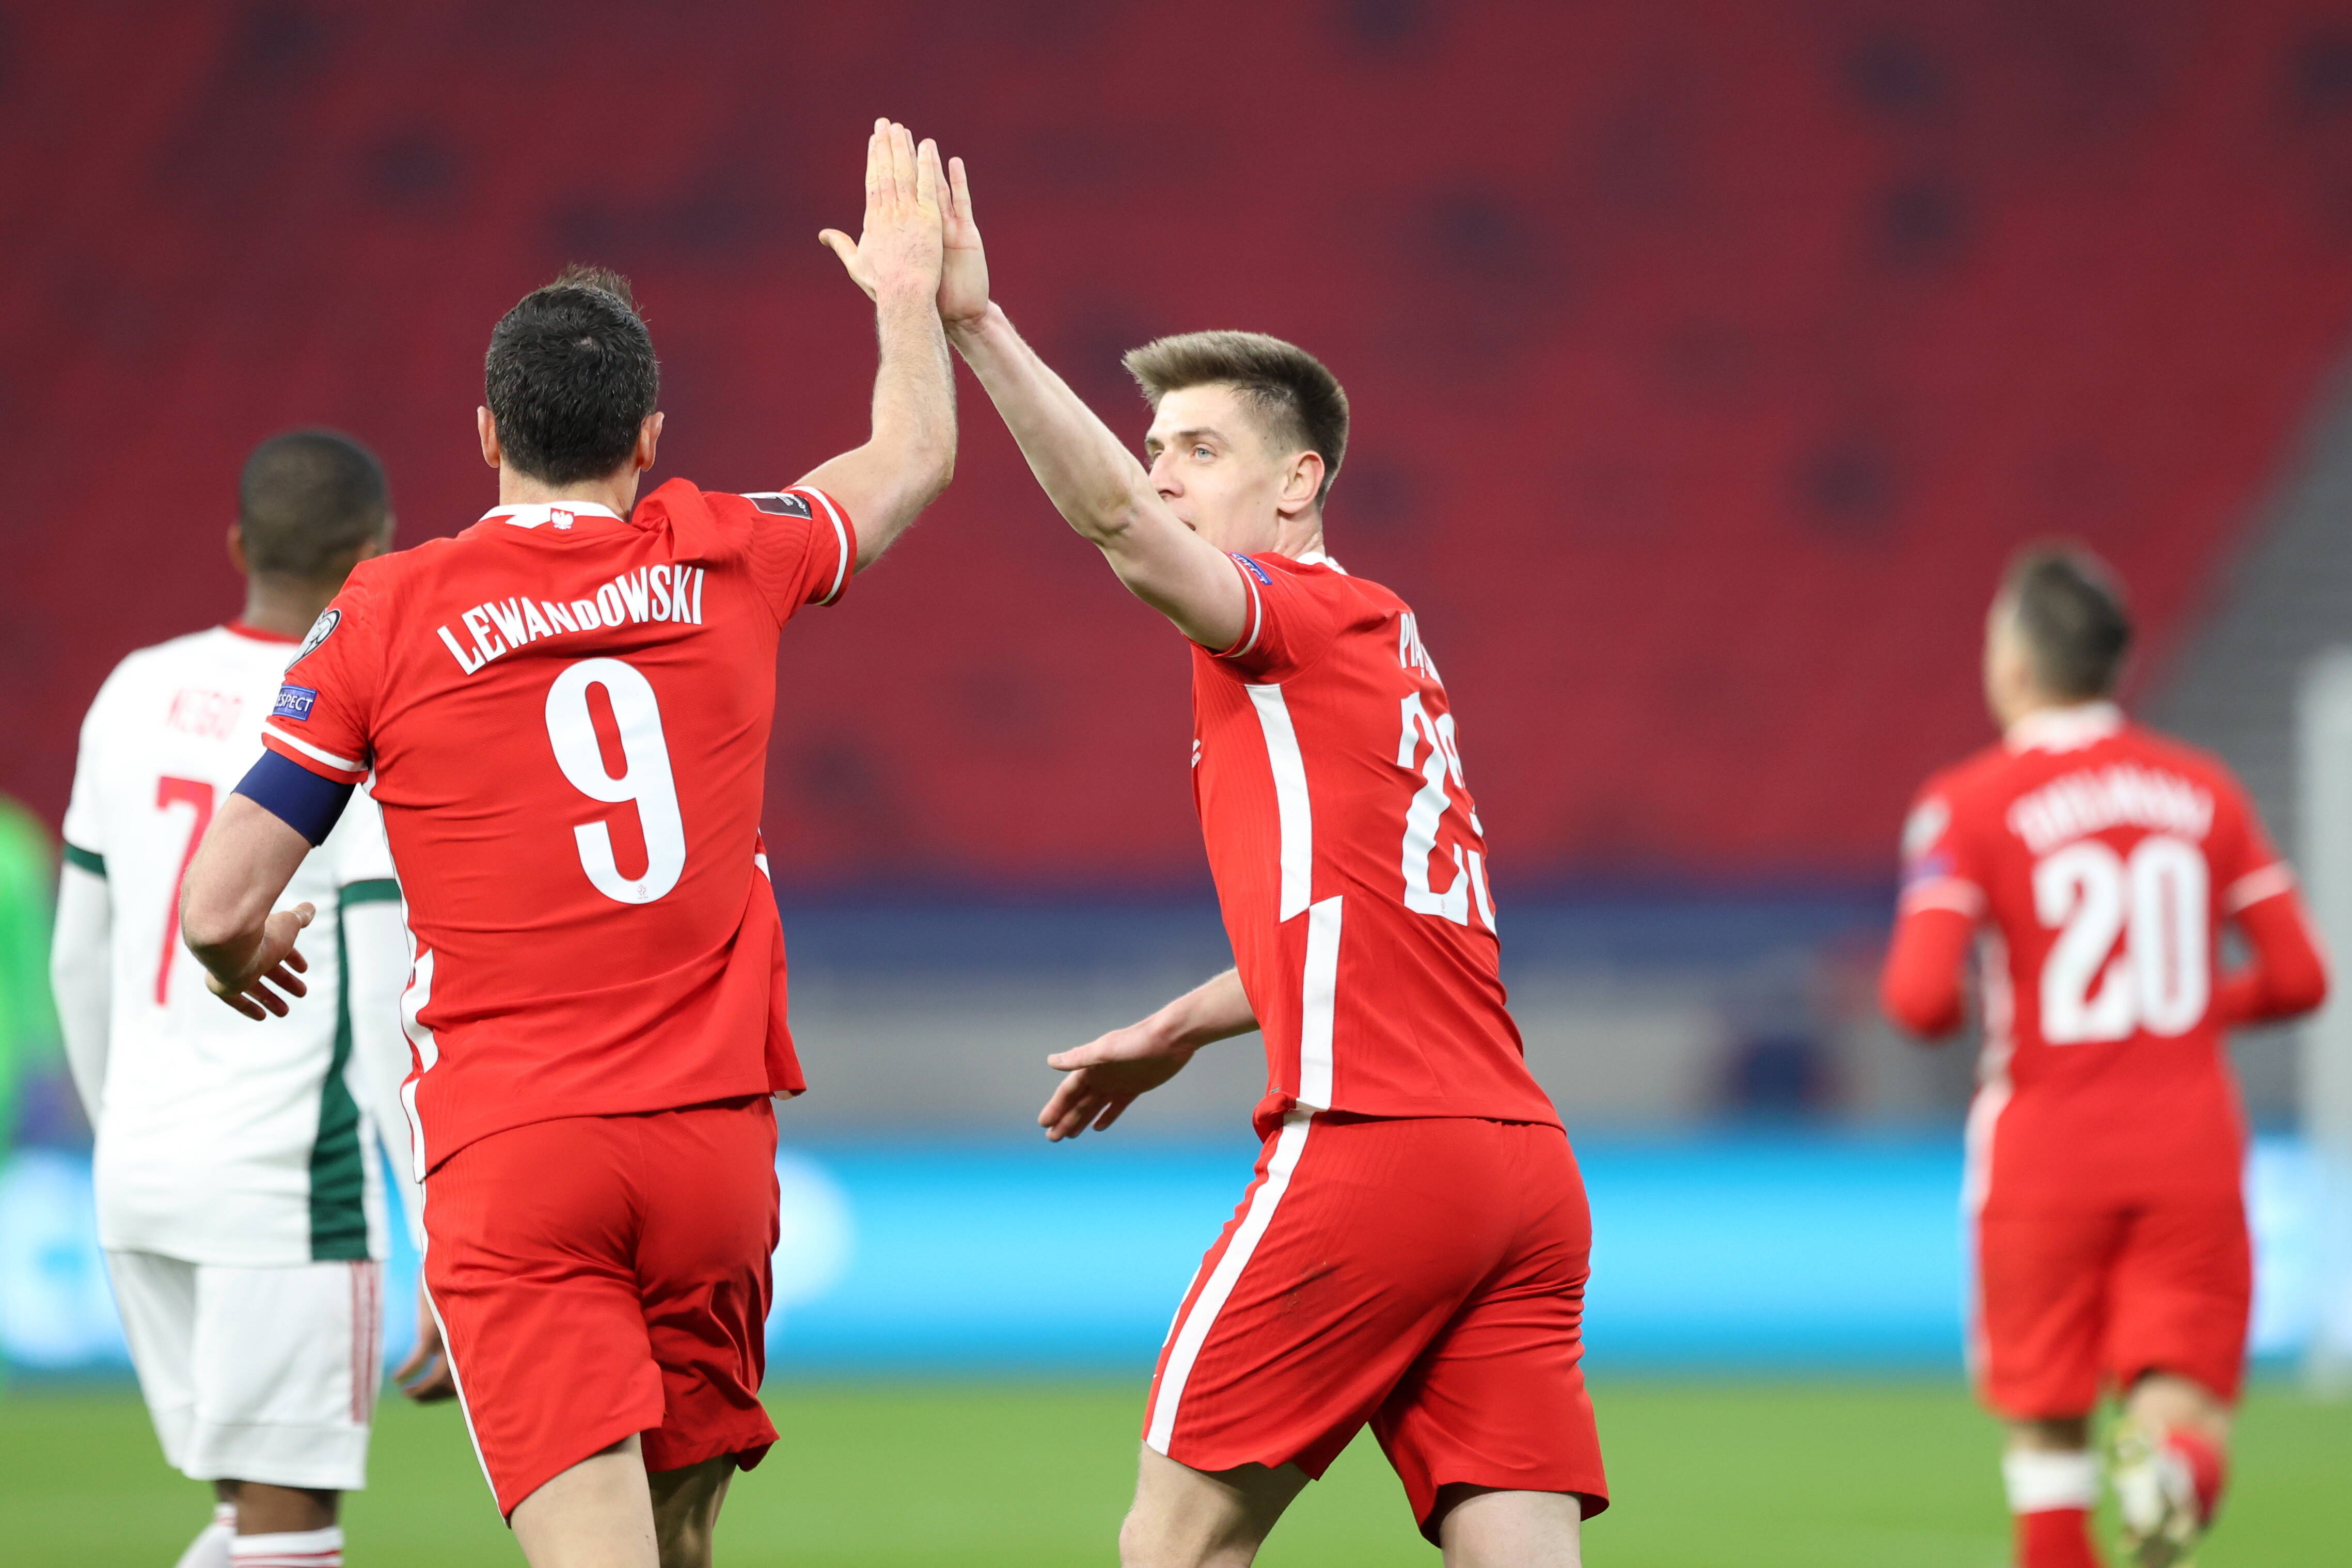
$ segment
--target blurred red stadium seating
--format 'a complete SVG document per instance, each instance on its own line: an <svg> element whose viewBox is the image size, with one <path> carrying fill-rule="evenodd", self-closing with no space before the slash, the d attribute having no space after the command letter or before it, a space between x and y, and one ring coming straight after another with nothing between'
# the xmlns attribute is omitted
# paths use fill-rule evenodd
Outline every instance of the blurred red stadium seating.
<svg viewBox="0 0 2352 1568"><path fill-rule="evenodd" d="M594 5L415 2L393 8L281 4L12 7L0 14L0 423L14 438L0 783L56 820L81 710L115 657L234 610L219 542L248 444L289 423L340 425L385 455L407 541L463 528L494 498L471 447L482 344L500 310L573 256L630 271L666 361L664 471L726 488L777 485L862 434L870 322L814 231L855 222L862 128L889 112L970 157L1002 300L1118 429L1142 427L1116 355L1161 330L1247 325L1312 346L1350 387L1358 428L1329 521L1335 555L1414 601L1462 714L1470 770L1509 886L1598 874L1736 880L1880 876L1908 788L1986 737L1972 673L1979 612L2002 557L2023 538L2070 531L2109 553L2131 580L2160 657L2199 611L2352 322L2352 13L2337 3L1827 4L1456 7L1407 0L1301 5ZM1037 887L1193 884L1202 866L1185 792L1186 661L1057 522L971 383L958 486L883 570L790 634L769 789L778 872L795 880Z"/></svg>

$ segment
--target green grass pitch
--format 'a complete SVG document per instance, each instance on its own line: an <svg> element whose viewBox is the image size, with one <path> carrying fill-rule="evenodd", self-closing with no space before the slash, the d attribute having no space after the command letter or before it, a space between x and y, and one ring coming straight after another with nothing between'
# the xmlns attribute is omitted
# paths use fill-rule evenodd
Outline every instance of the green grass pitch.
<svg viewBox="0 0 2352 1568"><path fill-rule="evenodd" d="M2007 1562L1993 1426L1949 1382L1613 1382L1596 1389L1617 1507L1587 1527L1587 1562L1609 1568L1996 1568ZM738 1480L720 1527L720 1562L811 1568L1107 1564L1132 1477L1139 1385L799 1385L771 1388L782 1441L761 1469ZM125 1387L64 1392L20 1386L0 1399L0 1508L10 1561L164 1568L204 1520L206 1490L165 1470L136 1397ZM2284 1388L2259 1387L2243 1413L2235 1492L2202 1568L2286 1568L2352 1561L2352 1405L2314 1403ZM368 1490L345 1511L353 1564L516 1565L521 1559L497 1519L454 1408L418 1409L394 1402L383 1411ZM1260 1559L1271 1568L1433 1563L1376 1448L1364 1439L1296 1505Z"/></svg>

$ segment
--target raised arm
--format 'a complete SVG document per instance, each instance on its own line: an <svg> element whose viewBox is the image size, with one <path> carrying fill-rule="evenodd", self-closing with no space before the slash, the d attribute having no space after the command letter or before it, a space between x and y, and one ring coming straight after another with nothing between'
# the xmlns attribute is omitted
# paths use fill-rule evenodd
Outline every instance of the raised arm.
<svg viewBox="0 0 2352 1568"><path fill-rule="evenodd" d="M1227 648L1243 637L1249 608L1248 593L1232 562L1175 517L1134 455L1020 337L1003 310L990 300L984 252L973 217L967 173L961 158L950 163L945 263L938 300L949 340L981 381L1048 497L1076 530L1101 549L1114 570L1133 593L1173 622L1192 641L1215 651Z"/></svg>
<svg viewBox="0 0 2352 1568"><path fill-rule="evenodd" d="M904 127L878 120L868 144L864 227L858 241L830 228L820 235L876 304L879 360L873 398L871 433L866 444L825 462L797 483L826 491L847 507L856 528L859 570L876 559L946 486L952 476L956 449L953 374L935 303L941 265L941 178L936 145L927 141L918 149Z"/></svg>

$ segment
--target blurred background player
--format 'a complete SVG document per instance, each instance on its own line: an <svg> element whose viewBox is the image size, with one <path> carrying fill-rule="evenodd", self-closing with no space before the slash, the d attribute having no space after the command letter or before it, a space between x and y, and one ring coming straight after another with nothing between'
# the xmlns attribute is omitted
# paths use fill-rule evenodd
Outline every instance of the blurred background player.
<svg viewBox="0 0 2352 1568"><path fill-rule="evenodd" d="M1137 1495L1119 1538L1129 1564L1246 1563L1294 1497L1370 1422L1398 1472L1422 1531L1455 1564L1556 1565L1579 1562L1580 1518L1608 1506L1599 1444L1579 1362L1591 1226L1580 1176L1552 1104L1528 1072L1501 985L1482 828L1465 783L1448 699L1409 609L1389 590L1343 572L1323 551L1322 510L1346 447L1348 400L1329 371L1297 347L1253 333L1205 332L1160 340L1125 356L1154 413L1144 467L1021 339L991 298L961 160L954 162L940 308L952 341L986 388L1050 498L1135 593L1192 642L1194 795L1235 966L1138 1023L1051 1059L1067 1074L1038 1119L1055 1140L1109 1125L1136 1096L1169 1081L1203 1044L1263 1028L1269 1082L1254 1121L1265 1145L1250 1191L1202 1264L1163 1346L1146 1417Z"/></svg>
<svg viewBox="0 0 2352 1568"><path fill-rule="evenodd" d="M1964 956L1980 933L1985 1046L1969 1126L1968 1192L1976 1250L1975 1368L1985 1400L2011 1424L2004 1470L2022 1568L2077 1568L2097 1562L2087 1525L2099 1484L2088 1425L2103 1387L2123 1397L2113 1472L2128 1560L2153 1568L2183 1561L2210 1521L2222 1489L2230 1417L2242 1378L2253 1270L2242 1186L2247 1132L2224 1048L2230 1026L2295 1016L2320 1006L2328 982L2292 878L2236 780L2220 760L2128 722L2113 701L2131 637L2122 593L2103 564L2080 550L2042 547L2019 556L1990 609L1985 648L1985 693L2003 741L1927 782L1905 829L1906 887L1881 988L1888 1015L1916 1035L1943 1036L1961 1022ZM2227 974L2217 964L2225 923L2242 934L2251 961Z"/></svg>
<svg viewBox="0 0 2352 1568"><path fill-rule="evenodd" d="M257 447L244 467L228 551L248 585L238 620L129 654L106 680L86 718L68 810L51 969L70 1066L92 1126L100 1233L134 1364L167 1460L218 1492L216 1517L181 1559L186 1568L247 1561L321 1568L342 1561L338 1494L363 1486L371 1414L382 1375L380 1280L387 1237L380 1136L407 1156L397 1089L408 1064L396 1011L407 956L398 891L378 816L362 793L331 836L291 868L291 886L320 911L310 995L296 998L281 1029L262 1032L218 1007L180 941L176 915L183 876L209 822L249 765L289 656L356 564L388 549L394 528L383 475L374 457L346 436L316 429L278 435Z"/></svg>
<svg viewBox="0 0 2352 1568"><path fill-rule="evenodd" d="M635 504L663 426L653 345L622 277L578 268L520 300L492 333L477 427L500 503L464 533L361 568L289 667L259 760L224 804L189 875L183 928L226 1001L259 1019L304 987L293 945L311 909L272 911L291 873L373 767L417 945L404 1009L417 1061L406 1093L427 1200L425 1282L483 1468L529 1561L547 1565L703 1563L731 1473L757 1463L777 1436L759 1400L778 1214L772 1095L803 1088L786 1024L782 934L759 831L779 632L802 606L832 604L949 482L955 451L951 371L936 309L941 245L937 152L881 121L868 141L864 235L826 237L880 304L871 439L779 493L718 495L674 479Z"/></svg>

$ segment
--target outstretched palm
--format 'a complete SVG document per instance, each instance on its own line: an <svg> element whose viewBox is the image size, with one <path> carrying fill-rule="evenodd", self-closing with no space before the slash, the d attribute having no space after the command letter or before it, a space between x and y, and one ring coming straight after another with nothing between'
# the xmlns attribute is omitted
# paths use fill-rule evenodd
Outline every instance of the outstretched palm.
<svg viewBox="0 0 2352 1568"><path fill-rule="evenodd" d="M983 246L974 219L965 164L960 157L948 162L949 187L943 226L944 249L938 307L943 323L950 329L974 324L984 315L989 300L988 273Z"/></svg>
<svg viewBox="0 0 2352 1568"><path fill-rule="evenodd" d="M928 289L937 288L941 262L942 183L936 145L927 141L918 145L904 126L878 119L868 143L866 180L866 210L861 235L854 242L842 230L824 229L818 238L840 258L852 279L872 298L882 287L905 281Z"/></svg>

